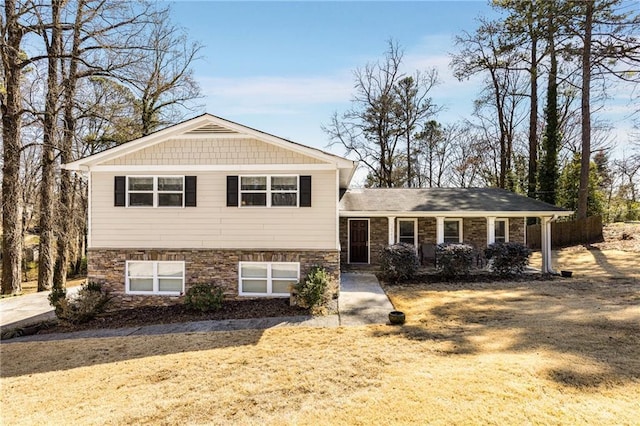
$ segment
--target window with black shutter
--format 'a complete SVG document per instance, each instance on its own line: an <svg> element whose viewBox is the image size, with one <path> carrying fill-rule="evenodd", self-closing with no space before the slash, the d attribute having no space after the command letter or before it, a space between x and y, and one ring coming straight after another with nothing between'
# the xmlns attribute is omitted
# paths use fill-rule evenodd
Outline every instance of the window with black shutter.
<svg viewBox="0 0 640 426"><path fill-rule="evenodd" d="M227 207L238 207L238 183L239 179L238 176L227 176Z"/></svg>
<svg viewBox="0 0 640 426"><path fill-rule="evenodd" d="M300 176L300 207L311 207L312 194L311 185L312 179L311 181L311 176Z"/></svg>
<svg viewBox="0 0 640 426"><path fill-rule="evenodd" d="M185 207L196 207L197 201L197 176L185 176Z"/></svg>
<svg viewBox="0 0 640 426"><path fill-rule="evenodd" d="M114 206L119 207L124 207L126 204L126 176L115 176L114 181Z"/></svg>

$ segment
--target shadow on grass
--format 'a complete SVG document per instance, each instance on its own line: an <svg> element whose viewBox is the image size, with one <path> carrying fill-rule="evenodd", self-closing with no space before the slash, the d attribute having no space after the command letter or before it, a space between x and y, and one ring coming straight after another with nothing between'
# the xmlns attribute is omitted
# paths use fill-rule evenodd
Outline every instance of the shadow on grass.
<svg viewBox="0 0 640 426"><path fill-rule="evenodd" d="M72 369L102 364L195 351L204 351L225 348L257 345L265 330L252 329L247 330L209 332L211 333L198 332L174 334L136 335L104 338L68 339L32 342L2 343L0 377L12 377ZM12 354L21 355L12 358Z"/></svg>
<svg viewBox="0 0 640 426"><path fill-rule="evenodd" d="M408 323L404 326L387 330L375 330L374 335L399 335L409 340L434 341L434 351L444 356L463 354L476 355L490 353L535 352L540 350L556 352L559 356L545 373L547 378L563 386L595 390L601 387L640 379L640 283L633 279L592 282L585 280L558 280L548 282L514 283L458 283L452 287L442 284L417 284L391 289L392 299L394 294L406 304Z"/></svg>

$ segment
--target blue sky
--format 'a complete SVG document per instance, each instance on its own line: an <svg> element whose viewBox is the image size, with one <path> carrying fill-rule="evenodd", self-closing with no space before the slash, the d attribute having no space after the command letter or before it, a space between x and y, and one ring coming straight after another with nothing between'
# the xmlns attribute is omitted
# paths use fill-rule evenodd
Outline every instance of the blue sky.
<svg viewBox="0 0 640 426"><path fill-rule="evenodd" d="M436 66L442 83L431 92L434 101L445 108L436 119L445 123L470 116L473 101L478 90L478 78L460 83L452 77L448 65L450 52L454 51L453 37L463 30L474 31L478 16L495 16L485 1L355 2L239 2L179 1L171 3L174 22L186 28L191 37L203 43L202 59L195 64L195 74L205 97L202 101L207 112L292 140L339 154L345 153L340 147L327 148L328 139L319 126L328 122L333 112L347 110L353 91L353 70L383 57L389 38L397 41L405 50L405 65L407 72ZM631 109L622 99L608 116L613 122L619 140L624 141L632 123L623 119Z"/></svg>

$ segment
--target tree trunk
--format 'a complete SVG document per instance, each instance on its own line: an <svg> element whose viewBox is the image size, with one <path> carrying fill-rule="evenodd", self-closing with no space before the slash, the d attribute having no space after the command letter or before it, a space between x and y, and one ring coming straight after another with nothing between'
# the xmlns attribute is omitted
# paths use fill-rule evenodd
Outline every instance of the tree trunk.
<svg viewBox="0 0 640 426"><path fill-rule="evenodd" d="M411 131L407 130L407 136L406 134L407 140L406 139L407 151L407 187L410 188L413 186L412 181L412 176L411 163L412 163L411 156L411 137L410 132ZM409 126L407 126L408 128L409 130Z"/></svg>
<svg viewBox="0 0 640 426"><path fill-rule="evenodd" d="M20 81L22 66L20 56L23 31L18 22L15 0L5 0L5 37L0 48L2 59L4 86L5 93L0 96L2 115L3 156L2 199L2 256L2 281L1 288L2 294L21 293L21 272L23 241L20 166L21 144L20 132L21 128L22 100Z"/></svg>
<svg viewBox="0 0 640 426"><path fill-rule="evenodd" d="M581 129L581 142L582 140L581 155L580 183L578 194L577 219L587 218L588 194L589 174L591 150L591 131L590 108L591 57L591 45L593 25L594 0L585 0L585 16L584 39L582 57L582 84L581 117L582 122Z"/></svg>
<svg viewBox="0 0 640 426"><path fill-rule="evenodd" d="M58 205L59 217L59 231L57 241L57 259L54 272L53 282L54 288L63 289L66 285L67 272L70 261L69 257L70 247L75 238L75 233L73 229L74 216L77 212L74 206L74 186L72 180L71 172L63 169L61 172L59 201ZM72 148L76 124L76 120L73 113L76 94L78 63L80 52L80 32L82 27L83 13L83 2L79 1L77 7L73 35L73 40L71 56L69 60L69 67L64 83L63 97L64 101L63 116L64 129L60 153L61 163L65 164L72 161Z"/></svg>
<svg viewBox="0 0 640 426"><path fill-rule="evenodd" d="M537 184L538 146L537 133L538 94L537 91L537 77L538 73L537 66L537 37L531 29L532 38L530 78L530 106L529 129L529 151L528 174L528 198L536 198Z"/></svg>
<svg viewBox="0 0 640 426"><path fill-rule="evenodd" d="M59 92L59 79L58 64L62 47L62 37L60 23L60 12L61 0L53 0L51 6L51 39L48 43L46 31L42 31L47 45L48 63L48 76L43 128L43 141L41 167L40 228L38 284L38 291L48 290L52 287L55 256L54 250L55 202L55 157L57 122L57 108Z"/></svg>

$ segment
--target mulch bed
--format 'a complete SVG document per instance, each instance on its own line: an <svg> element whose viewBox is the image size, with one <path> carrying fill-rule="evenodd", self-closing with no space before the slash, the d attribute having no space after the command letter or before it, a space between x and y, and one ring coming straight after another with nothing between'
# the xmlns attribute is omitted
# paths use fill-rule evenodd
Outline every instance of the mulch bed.
<svg viewBox="0 0 640 426"><path fill-rule="evenodd" d="M167 306L151 306L109 311L88 322L81 324L71 324L54 321L27 327L19 331L17 335L62 333L93 329L137 327L149 325L211 320L240 319L308 315L309 311L300 307L290 306L289 298L284 299L261 299L229 300L224 302L220 310L209 312L190 311L182 304ZM15 334L3 338L17 337Z"/></svg>

